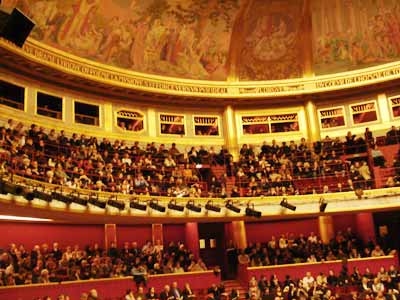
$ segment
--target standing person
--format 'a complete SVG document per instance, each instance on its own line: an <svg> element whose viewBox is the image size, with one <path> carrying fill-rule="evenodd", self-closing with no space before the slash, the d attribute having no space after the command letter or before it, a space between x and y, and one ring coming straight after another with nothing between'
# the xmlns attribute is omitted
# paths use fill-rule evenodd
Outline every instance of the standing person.
<svg viewBox="0 0 400 300"><path fill-rule="evenodd" d="M238 264L238 256L237 249L234 244L232 240L231 239L228 243L226 250L227 264L227 278L231 279L236 277Z"/></svg>

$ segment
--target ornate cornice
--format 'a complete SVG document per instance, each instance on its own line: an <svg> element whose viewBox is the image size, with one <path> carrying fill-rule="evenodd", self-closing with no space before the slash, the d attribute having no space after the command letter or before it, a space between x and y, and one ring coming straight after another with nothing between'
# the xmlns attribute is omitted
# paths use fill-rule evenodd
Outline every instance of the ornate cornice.
<svg viewBox="0 0 400 300"><path fill-rule="evenodd" d="M348 72L309 78L303 78L287 80L249 82L229 81L207 81L183 79L153 75L143 74L102 64L75 56L43 44L30 38L21 49L0 38L0 47L15 55L48 68L54 69L74 77L92 81L107 86L160 95L206 98L241 99L248 98L268 98L294 96L327 92L360 87L400 79L400 62L391 63L369 68Z"/></svg>

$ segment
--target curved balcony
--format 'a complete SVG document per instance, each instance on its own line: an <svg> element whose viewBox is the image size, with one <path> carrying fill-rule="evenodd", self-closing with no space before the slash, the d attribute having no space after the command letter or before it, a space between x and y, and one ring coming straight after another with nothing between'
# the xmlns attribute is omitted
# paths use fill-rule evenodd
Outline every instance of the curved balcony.
<svg viewBox="0 0 400 300"><path fill-rule="evenodd" d="M400 196L400 187L391 188L367 190L361 196L351 192L290 196L284 197L288 203L296 207L295 211L285 208L281 204L283 197L257 197L235 198L181 198L157 196L136 196L105 192L96 192L92 190L74 189L63 187L29 179L14 175L11 183L11 177L4 177L0 199L0 206L3 213L18 216L26 215L60 221L72 221L90 223L102 223L107 222L128 224L133 223L150 223L154 222L173 223L196 221L214 222L213 221L278 219L293 218L323 214L339 214L349 212L376 211L384 211L400 207L399 194ZM256 219L246 215L247 206L261 212L261 217ZM175 204L184 207L182 212L167 208L172 199ZM186 207L189 202L201 208L201 212L194 212ZM211 203L215 206L221 208L220 213L205 208L207 203ZM164 207L165 211L161 212L149 206L152 202ZM229 202L241 210L238 214L225 206ZM324 212L320 211L321 199L328 205ZM144 210L139 209L131 203L142 204Z"/></svg>

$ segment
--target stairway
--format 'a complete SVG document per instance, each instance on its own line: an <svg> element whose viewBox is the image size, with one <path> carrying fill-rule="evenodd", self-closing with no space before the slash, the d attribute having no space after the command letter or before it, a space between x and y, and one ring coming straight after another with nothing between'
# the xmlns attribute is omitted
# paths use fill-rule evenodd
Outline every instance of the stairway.
<svg viewBox="0 0 400 300"><path fill-rule="evenodd" d="M237 280L227 280L222 282L224 283L226 293L230 294L232 289L234 288L238 290L239 294L239 299L242 300L246 299L246 297L247 289L241 285L241 283Z"/></svg>

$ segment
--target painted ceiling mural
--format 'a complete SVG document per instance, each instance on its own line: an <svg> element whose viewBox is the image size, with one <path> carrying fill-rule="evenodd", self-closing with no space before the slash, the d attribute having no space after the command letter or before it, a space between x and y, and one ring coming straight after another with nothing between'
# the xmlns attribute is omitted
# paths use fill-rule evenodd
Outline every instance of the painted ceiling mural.
<svg viewBox="0 0 400 300"><path fill-rule="evenodd" d="M244 26L244 41L239 56L239 65L238 67L240 80L269 80L302 77L303 71L301 50L301 38L300 25L302 18L303 0L293 0L289 1L275 0L268 1L262 0L255 0L247 11L244 20L246 20Z"/></svg>
<svg viewBox="0 0 400 300"><path fill-rule="evenodd" d="M352 70L389 62L400 60L400 0L314 0L312 4L313 20L313 43L314 71L317 75Z"/></svg>
<svg viewBox="0 0 400 300"><path fill-rule="evenodd" d="M5 0L4 7L18 6L36 22L36 26L31 36L36 39L79 56L99 61L108 64L141 72L188 78L214 80L227 80L227 60L233 23L239 7L239 0L76 0Z"/></svg>
<svg viewBox="0 0 400 300"><path fill-rule="evenodd" d="M305 57L314 57L307 63L316 75L328 74L362 68L400 60L400 0L190 0L3 0L1 6L6 9L18 7L35 20L36 26L31 36L40 41L79 56L110 65L145 73L193 79L216 80L227 80L228 74L243 80L270 80L302 77L305 70ZM311 3L308 14L303 13L308 10L305 3ZM312 32L304 32L305 28L312 28ZM304 55L306 50L314 55ZM303 26L312 23L309 27Z"/></svg>

